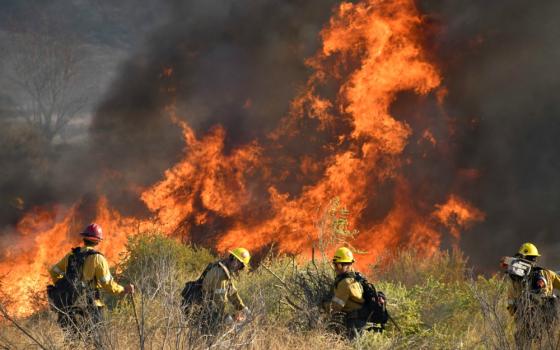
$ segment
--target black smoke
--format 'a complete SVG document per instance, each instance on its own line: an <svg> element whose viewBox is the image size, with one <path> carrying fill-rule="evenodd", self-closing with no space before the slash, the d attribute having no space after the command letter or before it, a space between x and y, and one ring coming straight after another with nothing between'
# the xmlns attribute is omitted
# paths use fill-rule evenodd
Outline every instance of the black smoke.
<svg viewBox="0 0 560 350"><path fill-rule="evenodd" d="M104 74L107 68L94 65L102 61L97 50L125 52L135 52L145 38L145 32L151 32L163 16L157 16L164 7L156 0L146 0L143 7L138 8L135 1L125 0L117 4L111 1L99 0L88 2L68 0L56 0L50 1L32 0L25 2L7 0L0 3L0 48L5 53L0 59L0 195L0 231L15 225L24 213L37 206L50 206L56 203L70 204L76 202L86 194L95 192L99 173L98 168L91 159L86 130L78 123L69 126L56 142L50 142L44 135L44 131L28 124L25 119L24 107L35 101L23 100L19 83L31 83L23 81L13 82L12 53L19 47L34 53L33 44L23 40L23 34L42 35L56 43L63 43L76 52L87 52L87 57L77 73L86 76L88 81L80 81L85 87L94 86L97 77L88 74L90 69ZM37 69L37 77L45 72ZM66 139L76 139L75 134L80 134L75 142ZM43 82L50 82L46 74ZM28 67L32 72L35 67Z"/></svg>
<svg viewBox="0 0 560 350"><path fill-rule="evenodd" d="M456 169L479 169L478 181L460 184L457 189L486 213L486 220L462 236L462 246L473 264L492 269L497 266L498 256L514 254L523 241L532 241L543 251L543 263L558 268L560 259L557 253L560 246L558 231L560 224L559 208L560 198L560 107L558 93L560 86L560 48L558 41L560 34L560 4L556 1L542 1L530 4L523 1L421 1L420 7L430 21L439 22L439 27L431 42L434 56L438 60L449 94L444 107L462 130L453 147Z"/></svg>
<svg viewBox="0 0 560 350"><path fill-rule="evenodd" d="M301 0L279 1L270 0L250 1L192 0L188 1L169 1L170 15L169 21L151 35L146 50L131 58L123 68L120 76L97 111L90 130L93 142L92 150L98 162L116 171L124 182L111 182L112 189L128 183L147 185L161 178L162 172L176 162L182 154L183 142L179 128L171 123L167 106L177 107L177 116L185 120L199 133L204 133L217 124L227 129L226 152L255 139L260 140L277 126L280 119L287 114L292 99L304 85L310 73L304 61L315 53L320 43L319 32L330 16L335 1L317 1ZM136 194L110 189L111 200L125 210L138 198Z"/></svg>
<svg viewBox="0 0 560 350"><path fill-rule="evenodd" d="M438 146L439 157L429 158L407 169L409 178L415 178L414 198L429 197L427 203L440 202L449 191L458 193L486 213L486 220L462 235L461 245L475 266L492 269L500 255L512 254L523 241L534 241L544 253L546 265L560 264L555 254L559 246L556 230L559 223L560 178L560 130L558 101L560 49L557 41L560 36L560 3L548 0L529 4L524 1L444 1L428 0L416 2L424 16L428 36L425 44L441 71L448 93L442 112L431 96L427 101L411 93L400 94L393 107L394 113L413 127L414 133L406 153L418 160L422 155L415 145L422 140L421 132L429 125L436 136L449 135L447 143ZM336 0L243 0L239 1L209 0L172 1L168 0L149 15L132 16L131 23L140 30L147 21L158 21L157 30L150 30L143 48L137 48L120 70L118 77L97 109L91 126L89 144L72 149L72 157L61 160L55 173L72 176L43 176L34 188L39 195L33 201L38 204L61 198L79 197L75 193L95 192L101 188L124 213L142 208L130 184L146 186L161 178L162 172L177 161L183 149L180 130L170 122L166 107L175 104L179 115L202 134L217 123L227 128L227 151L254 139L259 139L275 128L308 78L311 71L303 62L319 48L319 31L327 22ZM135 9L98 0L104 11L95 13L124 16ZM118 43L133 39L119 34L120 27L95 35L95 40L107 40ZM16 197L18 183L11 183L0 190L12 189L9 198ZM300 144L283 145L290 153L299 152ZM384 208L369 208L381 218ZM310 148L323 141L304 140ZM18 2L9 0L10 8L21 8ZM17 172L11 179L26 178L23 172ZM14 158L1 158L4 168ZM39 152L44 149L38 145L28 152ZM87 11L81 18L92 18ZM35 165L26 163L21 169ZM443 157L452 162L438 161Z"/></svg>
<svg viewBox="0 0 560 350"><path fill-rule="evenodd" d="M1 5L0 30L8 36L16 34L20 28L41 31L35 20L39 17L47 23L53 22L61 33L71 32L86 45L103 45L128 50L130 57L120 68L116 79L97 107L90 127L88 139L80 143L50 145L37 133L16 121L17 126L2 127L2 139L5 151L0 153L3 168L0 191L4 200L1 205L0 227L14 224L29 208L57 203L70 204L100 194L107 195L115 206L125 214L137 214L145 209L138 199L137 188L149 185L161 178L163 172L181 157L184 145L179 128L171 122L165 107L175 105L180 116L202 134L218 123L227 129L227 151L267 134L288 111L291 100L307 80L309 69L304 63L319 47L319 31L327 22L336 1L205 1L144 1L140 9L136 1L115 2L99 0L89 3L70 0L57 0L52 2L32 1L25 4L10 0ZM12 109L1 99L2 116ZM15 113L6 117L13 121L19 117Z"/></svg>

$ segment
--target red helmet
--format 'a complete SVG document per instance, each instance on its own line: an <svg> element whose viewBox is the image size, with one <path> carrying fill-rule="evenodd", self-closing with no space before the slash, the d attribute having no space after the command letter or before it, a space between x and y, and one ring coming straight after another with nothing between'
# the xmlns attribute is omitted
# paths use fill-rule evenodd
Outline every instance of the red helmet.
<svg viewBox="0 0 560 350"><path fill-rule="evenodd" d="M101 226L97 224L93 223L89 225L82 231L81 235L86 239L90 241L98 242L102 240L103 240L103 234Z"/></svg>

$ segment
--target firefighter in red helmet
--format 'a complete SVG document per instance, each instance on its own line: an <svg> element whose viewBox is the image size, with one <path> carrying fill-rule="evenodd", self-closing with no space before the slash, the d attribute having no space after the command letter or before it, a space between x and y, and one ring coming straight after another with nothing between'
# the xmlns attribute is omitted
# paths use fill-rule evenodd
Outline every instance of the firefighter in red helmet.
<svg viewBox="0 0 560 350"><path fill-rule="evenodd" d="M84 245L80 247L73 248L64 258L51 267L49 271L54 284L47 287L48 296L51 305L57 312L59 325L72 336L83 335L94 338L95 342L98 343L97 330L102 320L102 313L104 305L99 291L103 290L114 295L134 294L134 286L130 284L122 286L115 282L111 274L107 260L101 253L94 249L103 239L103 230L98 224L92 223L85 228L81 233Z"/></svg>

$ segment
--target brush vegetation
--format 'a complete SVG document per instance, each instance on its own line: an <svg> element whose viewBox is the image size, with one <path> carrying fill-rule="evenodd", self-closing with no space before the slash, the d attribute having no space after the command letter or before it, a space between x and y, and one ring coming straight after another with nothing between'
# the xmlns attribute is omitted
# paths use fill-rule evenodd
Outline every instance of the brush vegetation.
<svg viewBox="0 0 560 350"><path fill-rule="evenodd" d="M368 333L353 342L338 338L324 330L325 316L317 305L327 297L335 274L327 262L319 260L304 262L291 257L270 254L251 270L243 272L238 279L237 286L243 298L253 312L247 322L226 329L211 340L196 331L195 320L183 316L180 309L180 293L185 281L196 279L207 263L217 259L209 250L186 245L154 233L147 233L130 239L126 252L118 266L116 274L122 283L133 282L142 292L135 294L134 305L129 297L122 299L106 296L107 306L101 342L106 349L192 349L207 348L230 349L242 348L263 349L430 349L463 349L514 348L512 321L506 311L506 295L508 280L500 276L488 278L471 276L465 258L458 252L439 252L429 258L421 257L409 250L391 258L389 263L362 271L388 296L388 308L399 328L392 323L387 323L387 331L382 334ZM80 340L66 341L63 333L57 326L54 313L46 309L16 323L46 349L84 349L92 346ZM0 324L0 349L20 349L37 348L36 343L12 323L5 320Z"/></svg>

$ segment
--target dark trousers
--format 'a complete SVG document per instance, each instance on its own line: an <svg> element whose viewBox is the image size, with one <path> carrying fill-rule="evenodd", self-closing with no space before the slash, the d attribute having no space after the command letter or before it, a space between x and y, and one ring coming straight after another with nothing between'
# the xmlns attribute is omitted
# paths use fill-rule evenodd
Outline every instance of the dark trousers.
<svg viewBox="0 0 560 350"><path fill-rule="evenodd" d="M208 307L208 306L202 310L202 313L200 318L201 332L203 334L212 336L220 332L224 322L225 317L225 313L223 309L215 307Z"/></svg>
<svg viewBox="0 0 560 350"><path fill-rule="evenodd" d="M345 336L350 340L354 339L365 331L383 332L384 328L383 325L377 325L367 321L359 312L352 312L348 313L340 311L331 313L331 318L327 324L327 330L340 335Z"/></svg>
<svg viewBox="0 0 560 350"><path fill-rule="evenodd" d="M98 349L101 344L101 330L103 319L103 308L96 306L90 306L85 308L73 307L57 311L57 321L60 326L71 339L81 339L86 342L93 342Z"/></svg>
<svg viewBox="0 0 560 350"><path fill-rule="evenodd" d="M384 330L384 325L380 324L375 324L371 322L367 322L367 320L362 318L355 318L349 317L347 320L347 325L348 335L349 339L353 339L364 332L373 332L382 333Z"/></svg>
<svg viewBox="0 0 560 350"><path fill-rule="evenodd" d="M515 333L514 335L517 348L522 349L530 348L531 344L537 343L540 345L550 339L554 339L554 333L558 323L558 306L555 298L544 299L541 303L531 302L519 303L514 315L515 323Z"/></svg>

